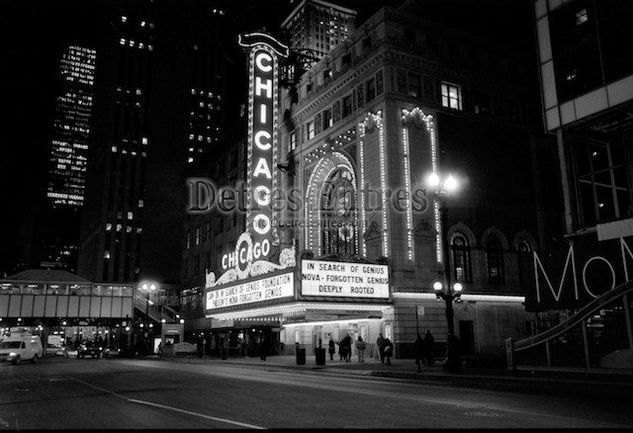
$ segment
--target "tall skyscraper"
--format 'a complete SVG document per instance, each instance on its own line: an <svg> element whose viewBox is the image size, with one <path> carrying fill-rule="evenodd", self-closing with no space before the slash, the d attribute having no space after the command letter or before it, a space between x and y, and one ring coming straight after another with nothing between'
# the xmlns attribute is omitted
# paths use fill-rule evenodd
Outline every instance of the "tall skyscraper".
<svg viewBox="0 0 633 433"><path fill-rule="evenodd" d="M130 282L138 279L140 258L141 239L144 221L146 160L152 146L149 130L149 104L154 44L154 30L153 3L149 1L122 2L111 8L110 26L105 45L104 61L100 65L100 76L104 81L104 86L100 88L100 98L96 107L99 114L99 123L95 125L94 149L90 151L94 159L90 161L85 210L82 219L81 253L79 259L79 273L92 281Z"/></svg>
<svg viewBox="0 0 633 433"><path fill-rule="evenodd" d="M90 128L89 124L93 106L96 51L92 49L78 46L69 46L67 52L63 54L60 64L60 73L63 79L63 88L61 94L57 98L57 103L50 159L51 163L47 191L49 202L52 206L65 205L73 207L81 207L84 199L85 176Z"/></svg>
<svg viewBox="0 0 633 433"><path fill-rule="evenodd" d="M56 109L53 124L47 185L47 200L42 217L47 219L41 230L42 249L39 264L44 267L58 267L72 271L76 271L80 215L84 200L85 181L90 131L90 125L94 96L96 50L71 44L63 54L60 63L60 91L56 99Z"/></svg>
<svg viewBox="0 0 633 433"><path fill-rule="evenodd" d="M220 3L205 0L195 2L194 12L196 17L193 24L192 69L190 96L190 110L188 118L186 131L187 149L186 156L188 164L194 163L220 143L223 131L224 103L222 97L225 91L226 81L226 17L227 11Z"/></svg>
<svg viewBox="0 0 633 433"><path fill-rule="evenodd" d="M290 49L310 50L316 61L321 58L340 43L347 39L355 29L356 11L320 0L303 0L281 24L281 28L288 33Z"/></svg>

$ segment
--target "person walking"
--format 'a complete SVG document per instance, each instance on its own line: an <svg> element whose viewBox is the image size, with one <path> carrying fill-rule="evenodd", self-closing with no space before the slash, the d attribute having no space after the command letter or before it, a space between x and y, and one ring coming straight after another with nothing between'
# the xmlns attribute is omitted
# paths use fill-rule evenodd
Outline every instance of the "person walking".
<svg viewBox="0 0 633 433"><path fill-rule="evenodd" d="M361 336L360 337L359 335L357 343L356 341L356 347L358 355L358 362L363 364L364 360L364 352L366 348L366 345Z"/></svg>
<svg viewBox="0 0 633 433"><path fill-rule="evenodd" d="M426 360L427 366L433 366L434 362L434 337L431 335L430 330L427 330L425 335L423 344L424 350L424 357Z"/></svg>
<svg viewBox="0 0 633 433"><path fill-rule="evenodd" d="M347 362L351 362L352 343L352 339L350 335L349 334L345 337L344 341L345 345L345 361Z"/></svg>
<svg viewBox="0 0 633 433"><path fill-rule="evenodd" d="M383 347L383 355L385 360L385 364L387 365L391 365L391 359L393 352L393 345L388 337L384 340Z"/></svg>
<svg viewBox="0 0 633 433"><path fill-rule="evenodd" d="M420 334L418 334L413 348L415 356L416 357L415 362L417 366L417 372L421 373L422 371L421 366L424 361L425 357L425 344Z"/></svg>
<svg viewBox="0 0 633 433"><path fill-rule="evenodd" d="M346 355L345 354L345 338L344 338L338 342L339 347L339 361L342 361Z"/></svg>
<svg viewBox="0 0 633 433"><path fill-rule="evenodd" d="M333 357L335 353L335 344L333 340L331 338L328 343L328 351L330 356L330 360L333 360Z"/></svg>
<svg viewBox="0 0 633 433"><path fill-rule="evenodd" d="M384 363L384 355L382 349L382 347L384 343L384 339L381 333L380 333L376 341L376 344L374 348L374 358L377 352L378 356L378 357L381 361L381 363Z"/></svg>

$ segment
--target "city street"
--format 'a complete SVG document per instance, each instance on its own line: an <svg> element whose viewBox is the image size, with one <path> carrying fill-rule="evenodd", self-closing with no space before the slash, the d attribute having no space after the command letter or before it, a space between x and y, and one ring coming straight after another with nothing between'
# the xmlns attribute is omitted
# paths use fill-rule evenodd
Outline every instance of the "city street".
<svg viewBox="0 0 633 433"><path fill-rule="evenodd" d="M37 364L0 365L0 430L21 429L105 429L264 428L504 428L631 427L633 416L628 402L618 401L617 397L592 401L566 397L537 396L505 392L456 388L409 381L348 374L343 369L299 370L267 365L237 365L216 360L186 363L154 360L100 359L46 358Z"/></svg>

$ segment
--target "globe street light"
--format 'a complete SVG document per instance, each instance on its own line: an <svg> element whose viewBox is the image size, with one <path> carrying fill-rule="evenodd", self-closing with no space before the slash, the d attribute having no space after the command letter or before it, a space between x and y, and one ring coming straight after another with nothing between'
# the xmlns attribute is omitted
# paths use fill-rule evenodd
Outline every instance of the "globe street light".
<svg viewBox="0 0 633 433"><path fill-rule="evenodd" d="M445 301L445 310L448 327L448 333L446 351L446 361L443 368L448 372L453 373L459 373L461 370L461 361L459 355L454 329L453 310L453 301L459 301L463 290L462 284L458 282L454 283L452 287L446 286L439 281L434 281L433 288L438 300L441 299Z"/></svg>
<svg viewBox="0 0 633 433"><path fill-rule="evenodd" d="M446 307L446 316L448 328L447 345L447 357L444 367L447 372L456 373L461 372L461 363L458 354L458 350L454 330L453 309L452 302L459 299L464 287L459 281L451 285L451 273L449 261L448 236L448 207L445 201L445 197L457 191L460 186L458 179L450 174L443 178L437 173L433 172L427 178L427 184L430 188L433 196L434 202L438 203L441 219L441 246L443 265L443 281L438 280L433 283L433 289L438 300L441 299L445 301Z"/></svg>
<svg viewBox="0 0 633 433"><path fill-rule="evenodd" d="M152 304L150 300L151 294L153 292L157 289L157 284L154 282L148 281L144 281L139 284L139 289L147 293L146 302L146 308L145 315L147 319L149 312L149 305Z"/></svg>

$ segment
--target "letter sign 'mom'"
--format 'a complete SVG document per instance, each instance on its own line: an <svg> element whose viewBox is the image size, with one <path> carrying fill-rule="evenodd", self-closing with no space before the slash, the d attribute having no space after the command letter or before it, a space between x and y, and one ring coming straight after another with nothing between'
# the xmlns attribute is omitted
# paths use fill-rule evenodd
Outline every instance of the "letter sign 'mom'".
<svg viewBox="0 0 633 433"><path fill-rule="evenodd" d="M279 57L288 57L288 48L266 33L250 33L239 35L238 44L247 49L248 55L249 89L248 122L247 187L247 204L246 229L251 235L254 243L262 246L262 259L266 260L271 250L270 246L278 244L277 217L270 204L270 198L278 185L278 178L275 168L278 162L278 126L277 121L278 103Z"/></svg>

